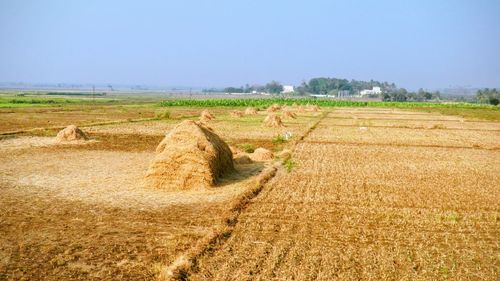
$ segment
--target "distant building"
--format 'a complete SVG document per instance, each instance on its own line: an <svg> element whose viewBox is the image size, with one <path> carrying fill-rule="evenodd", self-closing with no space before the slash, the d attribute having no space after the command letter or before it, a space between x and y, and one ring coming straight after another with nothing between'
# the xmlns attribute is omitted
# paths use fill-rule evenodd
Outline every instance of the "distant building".
<svg viewBox="0 0 500 281"><path fill-rule="evenodd" d="M290 93L294 92L294 86L290 85L285 85L284 84L282 93Z"/></svg>
<svg viewBox="0 0 500 281"><path fill-rule="evenodd" d="M374 87L370 90L366 90L368 89L360 91L360 95L362 96L376 94L381 94L382 92L380 87Z"/></svg>

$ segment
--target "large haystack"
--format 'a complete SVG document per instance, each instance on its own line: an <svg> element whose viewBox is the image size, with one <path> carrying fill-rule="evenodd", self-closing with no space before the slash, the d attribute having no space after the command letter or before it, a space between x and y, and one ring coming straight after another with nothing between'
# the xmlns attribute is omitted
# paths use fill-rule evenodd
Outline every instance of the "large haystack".
<svg viewBox="0 0 500 281"><path fill-rule="evenodd" d="M264 148L257 148L251 155L250 153L250 158L255 161L268 161L273 159L274 158L274 154L269 150Z"/></svg>
<svg viewBox="0 0 500 281"><path fill-rule="evenodd" d="M230 114L231 117L239 118L243 116L243 112L235 110L233 111L231 111Z"/></svg>
<svg viewBox="0 0 500 281"><path fill-rule="evenodd" d="M200 115L200 121L204 123L207 123L213 119L215 119L215 116L210 113L207 109L206 109L202 111Z"/></svg>
<svg viewBox="0 0 500 281"><path fill-rule="evenodd" d="M266 111L269 112L273 112L277 111L281 109L281 106L277 104L275 104L271 105L270 107L268 107Z"/></svg>
<svg viewBox="0 0 500 281"><path fill-rule="evenodd" d="M83 140L87 140L88 138L86 134L80 129L76 126L74 125L70 125L63 129L63 130L59 131L56 137L56 140L60 142L71 141Z"/></svg>
<svg viewBox="0 0 500 281"><path fill-rule="evenodd" d="M214 185L221 176L234 170L232 153L229 147L219 136L199 122L187 120L179 124L170 131L157 147L157 154L151 164L147 172L146 180L150 186L163 189L170 191L174 191L206 188Z"/></svg>
<svg viewBox="0 0 500 281"><path fill-rule="evenodd" d="M285 127L280 117L274 114L270 114L265 118L264 122L264 126L269 127Z"/></svg>
<svg viewBox="0 0 500 281"><path fill-rule="evenodd" d="M296 119L297 115L293 112L289 111L284 111L282 115L283 119L288 118Z"/></svg>
<svg viewBox="0 0 500 281"><path fill-rule="evenodd" d="M245 115L255 115L257 114L257 110L255 108L251 107L247 107L245 111Z"/></svg>

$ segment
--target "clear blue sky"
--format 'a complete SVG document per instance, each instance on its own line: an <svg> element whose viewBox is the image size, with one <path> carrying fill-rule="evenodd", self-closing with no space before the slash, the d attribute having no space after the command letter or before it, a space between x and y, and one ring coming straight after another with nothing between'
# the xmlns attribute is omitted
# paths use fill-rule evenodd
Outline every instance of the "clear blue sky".
<svg viewBox="0 0 500 281"><path fill-rule="evenodd" d="M494 87L500 87L500 0L441 1L327 1L258 1L254 0L228 1L207 0L149 1L40 1L0 0L0 82L90 83L135 84L170 86L238 86L247 83L264 83L273 79L286 84L298 84L303 80L321 76L365 80L373 79L393 82L408 89L447 87L451 85Z"/></svg>

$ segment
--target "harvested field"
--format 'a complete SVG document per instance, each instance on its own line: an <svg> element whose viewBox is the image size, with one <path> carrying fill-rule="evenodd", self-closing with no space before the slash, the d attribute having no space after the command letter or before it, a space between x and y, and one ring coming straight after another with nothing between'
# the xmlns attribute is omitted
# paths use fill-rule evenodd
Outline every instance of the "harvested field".
<svg viewBox="0 0 500 281"><path fill-rule="evenodd" d="M360 127L364 126L375 127L382 127L414 129L452 129L471 130L500 131L500 122L468 121L463 122L452 120L429 121L427 120L389 120L367 119L330 118L322 124L326 126L345 126Z"/></svg>
<svg viewBox="0 0 500 281"><path fill-rule="evenodd" d="M202 192L165 193L158 190L146 188L143 181L146 170L153 156L153 152L93 151L49 147L9 150L9 154L1 154L2 166L0 172L0 210L2 214L0 240L1 257L0 262L0 279L38 279L42 277L50 279L114 279L118 277L126 279L153 279L162 264L168 263L197 239L210 232L219 222L218 216L224 209L224 204L253 184L251 179L263 168L262 164L253 164L237 167L239 172L224 179L218 187Z"/></svg>
<svg viewBox="0 0 500 281"><path fill-rule="evenodd" d="M69 105L67 106L60 106L37 108L38 107L17 108L13 109L9 108L0 108L0 133L38 128L57 127L64 127L69 124L73 124L82 127L88 124L112 122L120 121L125 122L131 120L150 119L155 118L157 112L161 112L162 110L150 105L136 106L121 105L117 106ZM197 116L200 111L196 109L181 107L172 112L171 118L176 119L191 116Z"/></svg>
<svg viewBox="0 0 500 281"><path fill-rule="evenodd" d="M500 152L486 149L432 148L414 146L368 145L353 143L328 144L337 136L324 134L325 144L314 140L327 118L293 151L297 167L290 173L281 171L242 214L231 236L198 260L189 277L192 280L263 279L289 280L430 279L472 279L495 280L498 275L498 260L500 231L498 227L499 197L497 177L493 171L500 169ZM408 135L407 140L412 144L414 135ZM460 137L465 140L472 136L467 134ZM384 129L388 135L394 129Z"/></svg>
<svg viewBox="0 0 500 281"><path fill-rule="evenodd" d="M38 279L57 280L156 280L183 257L191 257L192 265L183 264L181 276L191 280L387 280L496 280L499 273L500 244L498 179L496 171L500 170L500 126L498 122L473 120L434 113L382 108L321 108L322 112L295 111L297 119L284 119L285 128L268 128L261 125L267 114L264 108L255 115L230 116L235 107L210 107L210 112L217 117L208 124L222 139L246 156L259 147L269 149L279 159L264 162L239 159L234 172L222 177L215 186L197 190L169 191L148 187L144 178L160 141L182 120L198 120L203 108L169 107L169 118L128 122L111 107L96 108L88 117L75 112L56 122L62 126L88 124L93 115L102 114L102 120L120 120L120 123L82 127L90 140L81 142L57 143L54 138L58 129L49 129L5 136L0 139L0 280ZM11 126L46 127L42 123L14 120L1 130L12 130ZM46 107L37 109L41 120L64 116ZM279 161L284 161L273 179L274 170L262 178L261 173ZM9 117L28 116L29 108L19 108ZM286 133L292 134L291 141L273 141ZM151 115L164 109L148 108ZM0 112L0 119L9 119Z"/></svg>

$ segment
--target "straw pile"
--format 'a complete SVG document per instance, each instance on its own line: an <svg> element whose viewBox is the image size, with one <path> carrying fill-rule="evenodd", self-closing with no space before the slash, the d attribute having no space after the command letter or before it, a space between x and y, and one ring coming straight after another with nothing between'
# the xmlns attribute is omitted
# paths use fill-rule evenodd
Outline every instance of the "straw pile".
<svg viewBox="0 0 500 281"><path fill-rule="evenodd" d="M245 111L245 115L255 115L257 114L257 110L255 108L251 107L247 107Z"/></svg>
<svg viewBox="0 0 500 281"><path fill-rule="evenodd" d="M219 136L199 122L189 120L185 120L168 133L158 146L156 150L157 154L151 163L146 175L146 180L149 186L170 191L174 191L196 189L203 189L214 185L220 177L234 170L232 155L230 148Z"/></svg>
<svg viewBox="0 0 500 281"><path fill-rule="evenodd" d="M270 107L268 107L266 111L269 112L273 112L277 111L281 109L281 106L277 104L275 104L271 105Z"/></svg>
<svg viewBox="0 0 500 281"><path fill-rule="evenodd" d="M71 141L83 140L87 140L88 138L86 134L80 129L76 126L74 125L70 125L63 129L63 130L59 131L56 137L56 140L60 142Z"/></svg>
<svg viewBox="0 0 500 281"><path fill-rule="evenodd" d="M265 118L264 122L264 126L269 127L285 127L280 117L274 114L270 114Z"/></svg>
<svg viewBox="0 0 500 281"><path fill-rule="evenodd" d="M206 109L202 111L200 117L200 121L204 123L207 123L213 119L215 119L215 116L210 113L207 109Z"/></svg>
<svg viewBox="0 0 500 281"><path fill-rule="evenodd" d="M257 148L251 155L250 153L250 158L255 161L265 161L272 160L274 156L272 152L270 150L263 148Z"/></svg>
<svg viewBox="0 0 500 281"><path fill-rule="evenodd" d="M297 115L293 112L289 111L284 111L282 115L283 119L288 118L296 119Z"/></svg>
<svg viewBox="0 0 500 281"><path fill-rule="evenodd" d="M288 149L284 149L284 150L277 154L277 158L278 157L284 161L285 161L291 158L292 154L292 151Z"/></svg>

